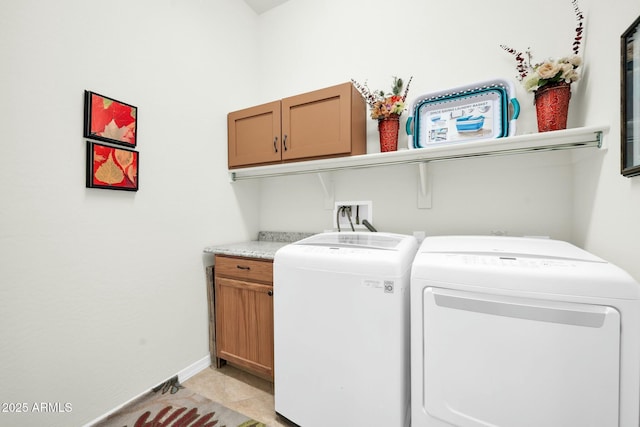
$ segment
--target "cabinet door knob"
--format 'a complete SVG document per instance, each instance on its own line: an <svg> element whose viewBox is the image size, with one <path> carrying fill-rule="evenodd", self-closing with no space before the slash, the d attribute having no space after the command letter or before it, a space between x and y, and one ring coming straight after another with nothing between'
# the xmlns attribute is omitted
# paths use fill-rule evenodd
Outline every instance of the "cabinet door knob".
<svg viewBox="0 0 640 427"><path fill-rule="evenodd" d="M273 296L273 291L270 290L266 293L270 296Z"/></svg>
<svg viewBox="0 0 640 427"><path fill-rule="evenodd" d="M237 267L236 265L237 269L244 270L250 270L250 267L249 266L245 266L237 265Z"/></svg>
<svg viewBox="0 0 640 427"><path fill-rule="evenodd" d="M289 150L288 149L286 143L287 139L287 135L285 134L283 138L283 146L285 151Z"/></svg>
<svg viewBox="0 0 640 427"><path fill-rule="evenodd" d="M275 135L273 143L274 149L276 153L278 152L277 143L277 141L278 137L276 136Z"/></svg>

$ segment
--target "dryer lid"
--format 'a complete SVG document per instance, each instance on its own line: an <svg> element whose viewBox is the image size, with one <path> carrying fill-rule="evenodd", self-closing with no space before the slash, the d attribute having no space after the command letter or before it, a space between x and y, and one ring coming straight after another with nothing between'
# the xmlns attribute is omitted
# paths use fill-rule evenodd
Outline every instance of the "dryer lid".
<svg viewBox="0 0 640 427"><path fill-rule="evenodd" d="M496 255L506 257L510 256L517 257L572 260L586 262L596 262L605 263L606 261L567 242L543 238L533 238L498 236L435 236L426 238L420 248L418 253L444 253L478 255Z"/></svg>
<svg viewBox="0 0 640 427"><path fill-rule="evenodd" d="M467 286L513 292L521 292L615 299L640 300L640 285L624 270L592 254L566 242L547 239L489 236L441 236L425 238L412 265L412 281L417 282L441 283L443 287L463 287Z"/></svg>

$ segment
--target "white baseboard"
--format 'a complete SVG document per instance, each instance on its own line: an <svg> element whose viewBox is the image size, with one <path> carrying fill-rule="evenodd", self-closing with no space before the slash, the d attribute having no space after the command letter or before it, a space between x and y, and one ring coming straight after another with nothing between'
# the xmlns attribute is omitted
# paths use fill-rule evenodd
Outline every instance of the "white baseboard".
<svg viewBox="0 0 640 427"><path fill-rule="evenodd" d="M203 370L209 367L211 363L211 359L210 355L208 355L199 360L166 379L167 380L177 375L180 383L181 383L187 380ZM126 406L150 391L154 387L159 384L154 384L144 391L106 413L83 426L84 427L89 427L105 419L109 416Z"/></svg>
<svg viewBox="0 0 640 427"><path fill-rule="evenodd" d="M208 353L206 356L199 360L193 363L193 364L182 370L177 374L179 382L182 383L207 368L211 365L211 358Z"/></svg>

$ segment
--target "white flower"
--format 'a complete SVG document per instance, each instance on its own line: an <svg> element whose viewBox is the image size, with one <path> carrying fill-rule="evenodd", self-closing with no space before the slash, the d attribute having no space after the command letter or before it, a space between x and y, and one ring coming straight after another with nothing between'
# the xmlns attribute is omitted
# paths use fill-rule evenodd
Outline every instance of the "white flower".
<svg viewBox="0 0 640 427"><path fill-rule="evenodd" d="M550 61L546 61L537 67L536 71L539 75L541 79L551 79L555 77L560 71L560 65L556 63Z"/></svg>
<svg viewBox="0 0 640 427"><path fill-rule="evenodd" d="M574 67L575 68L579 67L582 63L582 58L578 55L572 55L572 56L568 58L570 65L571 63Z"/></svg>
<svg viewBox="0 0 640 427"><path fill-rule="evenodd" d="M574 82L578 80L580 76L579 73L574 70L572 70L565 78L565 82L570 83Z"/></svg>
<svg viewBox="0 0 640 427"><path fill-rule="evenodd" d="M539 87L539 81L540 79L538 74L536 73L531 74L531 75L524 79L523 84L524 87L526 91L531 92L537 90Z"/></svg>
<svg viewBox="0 0 640 427"><path fill-rule="evenodd" d="M559 67L561 71L561 78L565 80L570 76L574 69L573 65L569 63L563 63L559 65Z"/></svg>

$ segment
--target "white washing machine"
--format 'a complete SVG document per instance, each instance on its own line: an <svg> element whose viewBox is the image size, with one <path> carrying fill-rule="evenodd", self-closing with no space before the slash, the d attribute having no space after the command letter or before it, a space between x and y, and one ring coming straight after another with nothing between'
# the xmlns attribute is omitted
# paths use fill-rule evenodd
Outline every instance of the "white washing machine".
<svg viewBox="0 0 640 427"><path fill-rule="evenodd" d="M275 409L278 414L303 427L350 426L408 427L410 422L410 385L409 288L411 267L418 245L415 237L388 233L343 232L319 234L284 247L276 252L274 260L274 315Z"/></svg>
<svg viewBox="0 0 640 427"><path fill-rule="evenodd" d="M640 286L621 269L568 243L554 240L507 237L443 236L424 239L412 267L411 312L412 426L588 427L638 426L640 393Z"/></svg>

